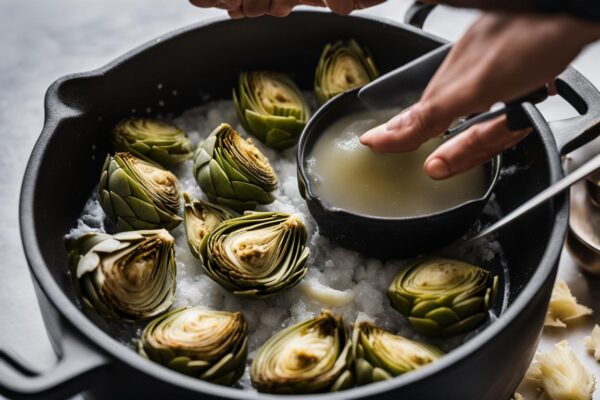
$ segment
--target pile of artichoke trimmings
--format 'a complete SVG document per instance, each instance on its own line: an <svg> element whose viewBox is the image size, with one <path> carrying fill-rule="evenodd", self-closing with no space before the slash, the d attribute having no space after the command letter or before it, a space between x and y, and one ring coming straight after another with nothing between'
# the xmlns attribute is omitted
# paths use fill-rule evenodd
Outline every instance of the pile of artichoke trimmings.
<svg viewBox="0 0 600 400"><path fill-rule="evenodd" d="M199 185L212 203L193 198L183 192L185 229L191 253L199 259L205 272L220 285L240 296L262 298L297 284L305 274L308 255L305 227L297 217L281 213L250 213L241 217L236 214L273 201L272 192L277 186L277 178L267 159L249 139L245 140L227 124L220 125L199 146L194 155L186 134L175 126L150 118L129 118L120 122L113 131L113 142L118 153L106 159L99 186L101 204L107 215L123 232L114 235L91 233L69 243L69 259L84 305L107 317L136 320L156 317L145 329L137 345L140 354L177 371L219 384L232 385L244 371L247 354L247 323L240 313L203 310L195 307L183 308L165 313L173 302L176 272L173 239L165 229L173 229L183 220L179 215L181 201L176 177L164 168L194 157L193 172ZM325 311L320 316L285 329L263 345L252 365L252 382L261 391L284 393L332 391L388 378L413 370L436 360L442 353L434 347L394 335L369 322L357 323L350 336L341 318ZM234 100L242 125L269 147L281 149L294 145L309 116L309 108L292 80L282 73L260 72L241 73ZM368 51L352 40L328 45L323 51L315 78L315 94L320 104L346 90L363 85L378 75ZM493 291L490 287L483 303L477 302L481 291L467 291L452 311L461 319L449 331L446 326L424 332L434 335L451 334L474 326L488 307ZM431 321L438 322L432 309L421 318L418 307L406 308L398 298L404 296L409 304L416 304L415 293L395 293L391 286L389 293L392 303L418 328ZM447 316L446 300L438 298L439 314ZM405 280L413 272L404 270L398 276ZM463 307L476 302L479 306Z"/></svg>

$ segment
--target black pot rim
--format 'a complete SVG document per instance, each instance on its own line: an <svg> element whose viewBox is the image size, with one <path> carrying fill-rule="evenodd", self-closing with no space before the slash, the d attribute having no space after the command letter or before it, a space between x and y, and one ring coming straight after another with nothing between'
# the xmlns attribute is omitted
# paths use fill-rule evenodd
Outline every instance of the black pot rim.
<svg viewBox="0 0 600 400"><path fill-rule="evenodd" d="M334 213L343 217L348 216L376 222L387 222L391 223L410 222L418 223L419 222L427 223L428 220L435 219L448 214L456 212L482 202L481 208L487 203L499 179L502 163L502 156L499 154L486 164L491 164L492 173L486 191L480 197L466 201L449 208L431 213L413 216L393 217L372 215L348 210L331 204L317 195L312 189L312 184L308 174L305 169L306 151L307 142L310 137L321 133L315 131L313 127L318 121L336 102L348 97L356 97L360 87L355 89L342 93L329 100L316 111L312 116L303 130L298 142L296 157L297 170L305 188L307 199L315 202L323 209L330 213Z"/></svg>
<svg viewBox="0 0 600 400"><path fill-rule="evenodd" d="M179 29L158 37L128 52L102 67L89 72L68 75L55 81L49 88L45 97L45 119L43 129L34 147L26 168L21 189L19 212L22 242L27 260L34 278L51 303L72 326L105 354L118 363L127 365L168 385L175 385L185 389L209 395L233 399L311 399L316 397L332 400L346 400L375 395L425 379L442 371L463 359L471 356L506 328L528 304L553 271L559 257L567 227L568 211L568 201L563 202L560 208L553 211L556 218L547 246L535 272L522 292L501 317L482 332L432 365L390 380L329 394L280 396L241 390L220 386L185 376L141 357L132 351L123 351L123 345L108 335L97 326L68 298L51 275L41 253L34 221L34 194L41 164L48 143L59 121L65 116L72 116L73 111L59 101L58 90L62 84L71 79L100 77L129 59L147 50L157 43L172 40L181 35L213 25L237 23L225 17L220 17ZM548 131L539 133L543 136L544 148L549 164L550 180L554 182L563 176L555 140ZM442 39L405 24L377 17L365 16L346 17L409 31L431 40L443 43ZM297 11L291 17L323 16L324 11ZM343 18L331 14L328 18Z"/></svg>

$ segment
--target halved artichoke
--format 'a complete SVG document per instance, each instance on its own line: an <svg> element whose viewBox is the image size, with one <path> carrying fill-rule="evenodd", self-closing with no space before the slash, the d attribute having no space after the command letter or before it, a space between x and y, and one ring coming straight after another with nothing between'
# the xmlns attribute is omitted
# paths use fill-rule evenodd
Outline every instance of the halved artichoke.
<svg viewBox="0 0 600 400"><path fill-rule="evenodd" d="M233 100L240 120L245 129L256 137L269 147L276 149L282 149L290 147L295 144L310 116L310 109L296 84L285 74L269 71L254 71L240 73L237 90L233 89Z"/></svg>
<svg viewBox="0 0 600 400"><path fill-rule="evenodd" d="M383 380L390 379L395 376L418 369L435 361L442 357L443 353L434 346L410 340L401 336L394 335L367 321L357 323L353 330L353 349L357 384L361 385Z"/></svg>
<svg viewBox="0 0 600 400"><path fill-rule="evenodd" d="M341 317L336 316L327 311L323 311L320 315L313 319L289 327L281 331L269 339L257 352L256 356L251 365L251 378L253 386L260 392L287 394L296 394L313 393L342 390L350 387L353 383L351 340Z"/></svg>
<svg viewBox="0 0 600 400"><path fill-rule="evenodd" d="M204 380L223 385L231 386L242 376L245 369L247 354L248 329L246 320L240 312L232 313L228 312L203 310L196 307L190 307L173 310L151 321L144 330L137 344L137 350L141 355L176 371Z"/></svg>
<svg viewBox="0 0 600 400"><path fill-rule="evenodd" d="M488 311L494 299L498 279L483 269L458 260L430 257L417 259L407 264L397 275L388 290L388 296L393 307L408 318L413 327L421 334L431 336L449 336L468 332L484 321L488 316Z"/></svg>
<svg viewBox="0 0 600 400"><path fill-rule="evenodd" d="M100 202L104 211L111 220L117 223L122 230L149 229L163 228L171 230L181 223L182 219L178 214L180 207L180 197L177 177L157 164L136 157L129 153L123 153L116 153L113 157L107 156L102 172L99 185Z"/></svg>
<svg viewBox="0 0 600 400"><path fill-rule="evenodd" d="M101 233L89 233L77 239L67 242L69 264L84 306L95 310L101 315L116 319L138 320L154 317L166 311L173 302L176 284L176 269L173 237L165 229L122 232L112 235Z"/></svg>
<svg viewBox="0 0 600 400"><path fill-rule="evenodd" d="M309 250L306 246L307 234L304 224L297 216L275 212L248 212L246 215L224 221L203 239L200 249L202 267L209 277L226 289L240 296L252 298L263 298L294 286L304 277L307 271L306 263L309 255Z"/></svg>
<svg viewBox="0 0 600 400"><path fill-rule="evenodd" d="M198 199L193 199L188 192L183 192L184 204L184 222L187 241L191 252L196 258L200 258L200 248L203 238L222 222L233 217L233 213L227 209Z"/></svg>
<svg viewBox="0 0 600 400"><path fill-rule="evenodd" d="M271 193L278 186L278 179L268 160L253 143L250 139L244 140L229 124L220 124L199 146L194 156L193 173L197 182L211 201L240 212L253 209L259 204L269 204L275 200Z"/></svg>
<svg viewBox="0 0 600 400"><path fill-rule="evenodd" d="M378 77L379 73L369 52L366 48L361 46L356 40L351 39L344 41L337 41L326 45L321 55L315 75L314 90L317 101L322 104L339 94L348 90L365 85Z"/></svg>
<svg viewBox="0 0 600 400"><path fill-rule="evenodd" d="M112 135L113 145L117 151L129 152L147 161L156 162L163 165L177 164L189 159L193 156L193 147L185 132L175 126L156 119L146 118L128 118L120 121L113 130Z"/></svg>

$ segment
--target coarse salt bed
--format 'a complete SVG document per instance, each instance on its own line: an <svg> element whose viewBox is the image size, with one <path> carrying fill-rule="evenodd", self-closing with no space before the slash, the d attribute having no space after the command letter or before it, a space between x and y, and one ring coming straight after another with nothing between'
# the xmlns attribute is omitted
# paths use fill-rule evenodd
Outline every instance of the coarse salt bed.
<svg viewBox="0 0 600 400"><path fill-rule="evenodd" d="M259 210L282 211L299 215L306 224L309 236L307 241L311 251L309 263L310 269L304 281L295 287L265 300L249 300L239 298L220 287L202 272L198 261L190 254L182 224L171 232L176 240L176 254L178 271L176 297L174 307L193 305L218 310L241 311L249 322L249 364L258 348L274 333L285 327L315 317L324 307L342 315L347 323L354 322L358 315L373 321L389 331L409 337L415 337L401 315L391 307L385 292L403 262L366 259L351 251L334 245L320 234L297 188L295 149L278 152L263 146L257 139L253 141L269 159L279 178L280 184L275 194L276 199L272 204L259 207ZM198 144L216 127L223 122L229 123L240 132L244 133L231 101L214 101L188 111L172 121L186 131L194 144ZM112 224L106 220L94 193L83 210L76 227L67 236L73 238L90 231L100 232L111 231ZM181 191L191 192L192 196L206 199L193 178L191 160L172 169L179 179ZM498 245L490 241L479 247L474 254L469 255L471 262L488 261L499 249ZM131 346L143 325L138 325L135 329L117 328L119 340ZM434 343L447 351L461 344L466 338L458 337L446 341ZM248 369L239 383L239 387L251 389Z"/></svg>

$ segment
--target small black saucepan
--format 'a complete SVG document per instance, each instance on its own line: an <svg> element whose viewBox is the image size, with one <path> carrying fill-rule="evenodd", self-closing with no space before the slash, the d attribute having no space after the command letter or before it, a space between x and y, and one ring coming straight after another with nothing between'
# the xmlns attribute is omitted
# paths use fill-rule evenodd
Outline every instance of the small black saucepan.
<svg viewBox="0 0 600 400"><path fill-rule="evenodd" d="M498 232L510 278L506 312L476 336L430 366L393 379L337 393L301 396L276 396L219 386L188 377L144 359L118 340L119 332L111 326L99 327L82 313L68 275L63 236L74 224L95 185L106 153L110 150L109 130L134 108L142 115L161 104L160 111L175 114L204 102L207 94L215 98L229 99L239 71L269 68L293 73L304 91L312 88L315 67L324 44L342 38L354 38L369 48L382 72L390 71L444 44L443 40L404 24L357 16L343 17L321 12L297 12L285 19L263 18L236 20L221 19L188 27L147 43L96 71L64 77L53 84L47 92L45 125L28 163L21 192L20 219L23 244L48 332L60 358L54 368L41 372L15 357L0 344L0 391L10 397L35 398L64 398L82 389L88 390L87 398L129 399L133 398L311 400L389 399L508 400L531 362L542 327L567 227L568 196L560 195ZM517 165L514 172L497 182L494 199L506 213L563 176L560 156L600 134L600 93L576 71L570 69L562 75L557 89L582 114L569 120L547 123L535 107L526 103L523 107L536 131L504 156L505 165ZM321 225L334 236L336 227L363 246L365 238L390 227L386 220L367 225L362 217L326 209L317 199L308 198L312 212L326 214ZM445 233L432 231L432 236Z"/></svg>
<svg viewBox="0 0 600 400"><path fill-rule="evenodd" d="M487 174L486 191L481 197L459 204L449 209L423 215L406 217L384 217L363 214L344 209L319 197L312 188L311 177L306 167L306 160L318 139L327 127L343 116L375 108L407 107L406 100L411 93L421 93L450 50L452 45L446 44L414 61L386 74L362 88L350 91L332 99L319 109L307 125L299 141L297 157L298 163L298 177L300 192L307 201L310 210L325 236L344 246L370 256L398 258L414 256L441 247L458 239L477 219L490 198L500 175L502 160L500 155L493 158L485 167ZM521 107L525 103L534 104L546 100L548 93L545 87L508 103L504 108L483 113L468 119L446 133L447 137L458 134L475 124L506 114L509 127L513 130L530 127L531 123Z"/></svg>

